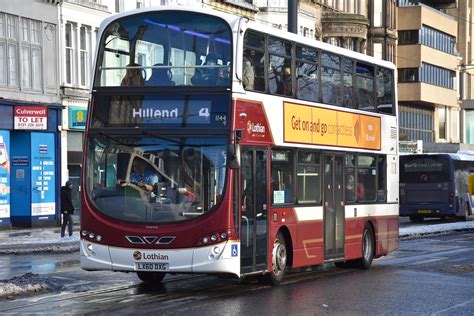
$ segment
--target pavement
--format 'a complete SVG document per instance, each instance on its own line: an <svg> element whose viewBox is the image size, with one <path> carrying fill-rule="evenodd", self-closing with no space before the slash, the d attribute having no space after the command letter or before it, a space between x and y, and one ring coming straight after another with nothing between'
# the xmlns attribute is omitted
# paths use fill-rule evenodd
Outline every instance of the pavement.
<svg viewBox="0 0 474 316"><path fill-rule="evenodd" d="M78 220L74 220L73 235L69 238L67 228L66 231L66 237L61 237L60 235L61 227L52 227L30 228L20 229L14 228L7 230L0 230L0 255L5 254L28 254L37 253L60 252L73 252L79 250L80 232L80 224Z"/></svg>

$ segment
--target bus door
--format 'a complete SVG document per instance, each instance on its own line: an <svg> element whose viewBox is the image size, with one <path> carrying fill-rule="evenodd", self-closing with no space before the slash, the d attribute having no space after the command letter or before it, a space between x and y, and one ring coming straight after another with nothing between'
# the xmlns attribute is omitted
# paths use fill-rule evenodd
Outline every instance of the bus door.
<svg viewBox="0 0 474 316"><path fill-rule="evenodd" d="M268 181L267 162L268 152L266 148L254 149L242 148L241 153L241 176L240 180L241 192L241 271L242 274L257 271L266 270L267 266L267 222L268 202L267 185Z"/></svg>
<svg viewBox="0 0 474 316"><path fill-rule="evenodd" d="M323 202L324 208L324 236L325 260L332 260L344 257L344 239L345 235L344 230L345 215L343 195L343 155L336 155L328 154L323 156L324 162L323 186L324 190Z"/></svg>

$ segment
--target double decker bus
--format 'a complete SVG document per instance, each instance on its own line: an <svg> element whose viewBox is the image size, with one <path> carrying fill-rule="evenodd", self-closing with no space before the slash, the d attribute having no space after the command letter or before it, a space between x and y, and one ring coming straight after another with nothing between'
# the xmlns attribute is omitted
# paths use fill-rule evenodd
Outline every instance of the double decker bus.
<svg viewBox="0 0 474 316"><path fill-rule="evenodd" d="M330 263L340 266L368 268L374 258L383 256L398 247L398 146L394 64L351 51L254 23L245 18L205 9L179 7L142 8L107 18L101 25L85 140L81 222L81 267L86 270L106 270L134 272L145 282L160 282L167 273L195 273L232 275L239 278L254 275L273 284L280 283L287 269Z"/></svg>
<svg viewBox="0 0 474 316"><path fill-rule="evenodd" d="M474 152L460 151L456 153L441 153L409 154L400 156L400 216L408 216L411 222L420 222L427 218L440 218L455 217L467 220L472 218L474 206L473 198L474 194Z"/></svg>

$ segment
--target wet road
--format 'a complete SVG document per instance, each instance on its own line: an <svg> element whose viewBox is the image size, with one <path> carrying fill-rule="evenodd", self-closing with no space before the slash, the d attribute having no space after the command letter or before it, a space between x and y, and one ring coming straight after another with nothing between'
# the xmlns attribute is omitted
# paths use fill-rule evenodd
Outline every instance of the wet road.
<svg viewBox="0 0 474 316"><path fill-rule="evenodd" d="M474 315L474 232L459 234L401 241L399 251L382 259L375 260L371 269L367 271L334 268L330 266L323 270L302 271L289 275L282 286L272 288L249 280L241 282L210 277L187 277L166 281L162 286L150 287L140 283L133 274L93 272L85 272L65 258L62 266L52 273L46 273L48 277L63 285L59 292L12 300L0 300L0 313L49 313L53 310L58 313L68 312L84 314L92 313L96 314L118 312L127 314L148 313L170 315L185 313L195 315L312 315L321 314L372 315L377 314Z"/></svg>

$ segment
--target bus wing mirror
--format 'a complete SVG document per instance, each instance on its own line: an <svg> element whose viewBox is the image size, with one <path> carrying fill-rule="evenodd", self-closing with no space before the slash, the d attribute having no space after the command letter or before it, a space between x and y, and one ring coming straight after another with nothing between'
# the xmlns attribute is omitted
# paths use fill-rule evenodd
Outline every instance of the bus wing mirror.
<svg viewBox="0 0 474 316"><path fill-rule="evenodd" d="M229 144L228 149L228 157L229 167L232 169L239 169L240 167L240 147L239 142L242 138L242 129L238 129L234 131L234 135L233 144Z"/></svg>
<svg viewBox="0 0 474 316"><path fill-rule="evenodd" d="M240 167L240 145L237 143L233 143L235 144L229 144L228 149L228 155L229 167L232 169L239 169Z"/></svg>
<svg viewBox="0 0 474 316"><path fill-rule="evenodd" d="M468 178L468 190L470 195L474 195L474 174L470 174Z"/></svg>

